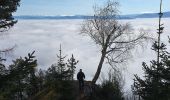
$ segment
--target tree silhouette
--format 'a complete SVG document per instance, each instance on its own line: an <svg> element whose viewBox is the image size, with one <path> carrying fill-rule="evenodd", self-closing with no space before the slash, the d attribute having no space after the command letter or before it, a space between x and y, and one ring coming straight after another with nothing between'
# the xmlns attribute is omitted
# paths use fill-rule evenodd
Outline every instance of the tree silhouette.
<svg viewBox="0 0 170 100"><path fill-rule="evenodd" d="M28 84L26 80L30 75L31 77L32 70L34 70L37 65L37 60L36 60L34 55L33 57L34 52L28 54L28 57L24 57L24 58L21 57L13 61L13 64L9 66L9 67L6 74L2 77L2 81L3 80L1 84L2 85L0 89L0 97L3 97L4 100L8 99L19 100L24 100L22 99L26 98L27 94L27 86L31 85L29 83Z"/></svg>
<svg viewBox="0 0 170 100"><path fill-rule="evenodd" d="M145 100L169 100L170 98L170 73L170 55L166 50L166 45L163 43L161 43L160 38L164 28L161 23L161 19L163 15L162 10L162 0L161 1L160 6L159 21L158 36L158 40L153 44L152 49L153 50L156 52L157 52L157 60L153 60L152 59L151 64L149 67L144 61L142 65L145 73L144 79L142 79L136 75L135 76L133 89L134 93L135 93L140 96Z"/></svg>
<svg viewBox="0 0 170 100"><path fill-rule="evenodd" d="M17 8L19 5L20 0L0 0L0 36L2 35L1 32L2 33L10 28L16 23L17 23L17 20L15 20L12 13L14 13L17 9ZM14 47L1 50L0 51L0 58L2 53L7 53L12 50L13 50L13 49L15 46Z"/></svg>
<svg viewBox="0 0 170 100"><path fill-rule="evenodd" d="M67 56L63 56L62 53L61 44L60 46L59 55L57 55L58 60L57 63L53 64L52 65L48 70L47 73L48 73L47 77L49 74L49 79L54 80L58 80L56 81L60 80L59 81L63 80L67 80L71 75L71 74L68 68L67 67L65 62L64 61L66 57Z"/></svg>
<svg viewBox="0 0 170 100"><path fill-rule="evenodd" d="M14 12L18 9L17 8L19 5L20 0L0 0L0 32L2 32L10 28L11 27L17 22L14 18L12 14Z"/></svg>
<svg viewBox="0 0 170 100"><path fill-rule="evenodd" d="M86 34L91 37L91 38L96 44L100 46L101 52L101 56L100 61L98 65L97 70L94 77L93 78L92 83L95 84L100 74L102 67L103 63L105 60L106 57L108 62L108 63L113 66L114 66L117 64L127 61L131 55L131 50L137 45L143 42L147 39L145 31L141 31L138 33L133 32L133 30L129 23L128 25L127 23L123 24L118 21L119 12L118 8L119 4L118 2L109 0L105 6L103 7L95 7L94 9L94 13L95 13L92 19L86 19L82 27L81 33Z"/></svg>
<svg viewBox="0 0 170 100"><path fill-rule="evenodd" d="M60 46L59 55L57 55L57 56L59 60L58 61L58 65L59 73L63 73L66 69L66 63L64 63L64 60L66 56L64 56L62 55L61 44Z"/></svg>
<svg viewBox="0 0 170 100"><path fill-rule="evenodd" d="M79 61L76 61L76 60L73 55L72 53L72 57L69 59L68 60L67 67L69 68L71 75L71 80L73 80L76 66Z"/></svg>

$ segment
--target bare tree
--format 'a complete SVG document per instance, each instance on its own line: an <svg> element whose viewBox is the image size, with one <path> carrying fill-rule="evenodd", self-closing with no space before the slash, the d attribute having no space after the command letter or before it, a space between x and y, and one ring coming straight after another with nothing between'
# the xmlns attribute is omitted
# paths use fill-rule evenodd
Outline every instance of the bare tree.
<svg viewBox="0 0 170 100"><path fill-rule="evenodd" d="M135 47L137 45L144 42L147 38L147 32L145 31L140 31L137 33L136 34L130 24L126 23L123 23L118 20L119 16L119 12L118 7L119 9L119 3L116 1L110 1L110 0L102 7L94 7L94 14L93 18L89 19L85 19L85 20L82 26L81 31L82 34L86 34L91 37L92 40L100 47L101 51L101 55L100 62L99 62L97 70L94 77L92 81L92 85L93 83L94 85L99 77L102 67L103 64L106 58L109 63L109 64L114 65L127 61L127 59L131 56L131 52Z"/></svg>

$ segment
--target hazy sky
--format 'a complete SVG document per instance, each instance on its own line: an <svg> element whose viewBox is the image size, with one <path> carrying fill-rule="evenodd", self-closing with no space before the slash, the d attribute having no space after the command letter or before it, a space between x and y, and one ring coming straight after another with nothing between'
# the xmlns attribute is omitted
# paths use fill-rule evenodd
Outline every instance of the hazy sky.
<svg viewBox="0 0 170 100"><path fill-rule="evenodd" d="M18 10L15 14L16 15L75 15L84 14L82 15L92 14L93 10L92 9L94 4L100 5L105 3L108 0L21 0L20 6ZM121 5L120 8L121 13L124 14L131 14L147 12L158 12L159 8L159 4L160 0L119 0ZM170 0L163 0L163 4L164 6L163 10L166 11L170 11L170 5L169 7L170 1Z"/></svg>

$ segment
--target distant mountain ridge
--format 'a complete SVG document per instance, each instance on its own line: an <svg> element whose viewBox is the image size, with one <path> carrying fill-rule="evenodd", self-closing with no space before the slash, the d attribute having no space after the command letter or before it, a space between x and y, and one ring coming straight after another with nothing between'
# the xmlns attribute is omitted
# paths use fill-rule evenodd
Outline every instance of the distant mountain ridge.
<svg viewBox="0 0 170 100"><path fill-rule="evenodd" d="M55 20L60 19L90 19L94 17L92 16L81 15L67 16L33 16L27 15L29 16L26 15L24 16L14 16L14 18L19 19L38 19L36 20L41 19L57 19ZM123 15L119 15L121 16L117 18L119 19L129 19L144 18L158 18L159 14L158 16L158 13L144 13L142 14L135 14ZM168 12L164 12L163 18L167 18L170 17L170 11Z"/></svg>
<svg viewBox="0 0 170 100"><path fill-rule="evenodd" d="M137 18L152 18L159 17L158 13L143 13L145 14L141 14L137 16L135 17ZM170 11L168 12L164 12L163 15L164 18L169 17L170 17Z"/></svg>

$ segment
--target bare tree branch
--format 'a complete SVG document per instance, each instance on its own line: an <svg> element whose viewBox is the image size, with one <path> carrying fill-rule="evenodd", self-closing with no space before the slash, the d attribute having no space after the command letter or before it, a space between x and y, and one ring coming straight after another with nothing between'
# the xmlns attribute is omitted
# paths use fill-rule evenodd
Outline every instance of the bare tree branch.
<svg viewBox="0 0 170 100"><path fill-rule="evenodd" d="M130 24L128 23L120 23L118 19L117 19L119 15L119 11L118 9L119 3L115 1L108 0L107 4L103 7L95 7L94 10L94 17L91 19L89 19L85 20L81 30L81 33L90 36L93 41L98 45L100 46L101 52L101 57L100 61L98 65L98 68L92 81L93 85L96 82L100 74L103 63L105 60L106 57L107 59L107 61L116 65L117 63L121 63L127 61L131 55L131 51L138 45L143 44L147 39L151 39L148 36L148 32L144 30L141 31L137 33L138 32L134 32L134 30Z"/></svg>

